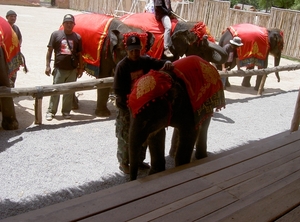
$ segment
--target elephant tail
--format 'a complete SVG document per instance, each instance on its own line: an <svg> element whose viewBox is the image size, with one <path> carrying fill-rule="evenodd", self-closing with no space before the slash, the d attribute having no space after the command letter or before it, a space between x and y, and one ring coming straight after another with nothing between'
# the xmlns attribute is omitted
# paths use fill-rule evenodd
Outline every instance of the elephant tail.
<svg viewBox="0 0 300 222"><path fill-rule="evenodd" d="M26 74L28 71L28 69L26 63L25 56L21 53L22 60L23 66L24 67L23 70Z"/></svg>

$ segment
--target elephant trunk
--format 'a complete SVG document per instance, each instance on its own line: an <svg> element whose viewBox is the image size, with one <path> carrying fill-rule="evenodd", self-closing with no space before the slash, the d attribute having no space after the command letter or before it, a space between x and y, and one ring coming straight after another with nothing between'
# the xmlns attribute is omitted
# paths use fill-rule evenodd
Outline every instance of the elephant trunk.
<svg viewBox="0 0 300 222"><path fill-rule="evenodd" d="M275 56L274 59L274 66L279 66L280 62L281 55L279 56ZM278 81L279 83L280 81L280 79L279 72L275 72L276 77Z"/></svg>

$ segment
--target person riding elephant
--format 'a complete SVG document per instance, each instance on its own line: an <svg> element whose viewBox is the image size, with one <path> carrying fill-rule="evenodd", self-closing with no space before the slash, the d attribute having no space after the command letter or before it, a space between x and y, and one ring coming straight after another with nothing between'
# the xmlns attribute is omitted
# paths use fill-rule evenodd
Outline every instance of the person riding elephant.
<svg viewBox="0 0 300 222"><path fill-rule="evenodd" d="M81 35L83 48L82 54L83 56L85 71L90 75L99 78L112 77L114 68L116 67L116 64L126 56L126 52L123 40L124 40L123 34L129 33L130 32L145 33L144 31L138 28L131 27L125 24L118 19L108 15L88 13L90 14L83 14L75 15L76 25L73 31ZM107 107L107 102L112 88L104 88L102 89L97 89L97 108L96 106L95 114L100 117L105 117L110 116L111 112ZM144 50L148 51L154 42L154 37L152 33L147 33L147 44Z"/></svg>
<svg viewBox="0 0 300 222"><path fill-rule="evenodd" d="M220 39L219 44L221 46L228 44L230 40L237 36L243 40L243 46L237 49L238 57L240 63L240 67L245 67L248 69L254 69L254 66L258 66L258 68L268 68L268 58L269 54L274 55L274 66L279 66L282 51L284 43L283 33L280 29L274 28L267 29L267 28L258 26L252 24L244 23L242 24L238 24L228 27L223 33ZM251 86L250 82L251 76L243 77L242 86L249 87ZM262 75L257 75L256 82L254 88L256 90L258 90L262 79ZM279 83L280 81L279 73L275 71L275 74ZM234 63L231 65L232 69L235 65ZM229 81L227 86L230 86Z"/></svg>
<svg viewBox="0 0 300 222"><path fill-rule="evenodd" d="M128 106L131 114L129 134L129 149L130 179L133 180L137 178L138 166L138 158L142 144L147 143L149 147L151 159L151 168L149 174L156 173L165 170L165 127L171 126L177 129L179 134L175 157L175 165L177 166L191 162L190 161L194 146L196 143L196 158L199 159L207 156L207 132L212 114L215 108L218 110L225 106L225 100L224 93L220 76L216 68L206 61L197 56L189 56L173 62L175 68L171 71L158 71L152 70L147 74L142 76L136 81L128 98Z"/></svg>
<svg viewBox="0 0 300 222"><path fill-rule="evenodd" d="M10 85L9 78L15 71L19 69L19 66L23 64L22 56L20 50L20 45L17 36L12 29L10 25L4 18L0 17L0 34L1 32L0 39L0 86L12 87ZM3 129L8 130L13 130L18 129L19 125L17 120L16 115L13 99L12 97L0 97L0 107L2 114L2 121L1 125Z"/></svg>
<svg viewBox="0 0 300 222"><path fill-rule="evenodd" d="M207 26L202 22L186 22L180 21L174 18L171 19L171 46L169 46L169 50L173 55L173 57L166 57L164 54L164 28L161 22L157 21L154 14L150 13L137 13L135 14L125 15L120 18L121 21L130 26L136 27L141 29L145 31L153 33L155 37L154 43L150 49L147 53L150 56L159 59L168 59L172 61L178 60L179 58L184 56L195 55L199 56L205 60L217 64L221 64L226 62L228 56L224 49L216 43L214 38L211 34ZM142 20L144 22L137 22Z"/></svg>

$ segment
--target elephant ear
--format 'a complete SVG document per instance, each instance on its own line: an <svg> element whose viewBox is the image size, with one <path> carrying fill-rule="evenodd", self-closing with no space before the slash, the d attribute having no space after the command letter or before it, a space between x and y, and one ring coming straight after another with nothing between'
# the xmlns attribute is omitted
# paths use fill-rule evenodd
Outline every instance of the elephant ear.
<svg viewBox="0 0 300 222"><path fill-rule="evenodd" d="M172 44L174 49L179 56L182 56L187 52L189 45L193 44L197 39L197 36L193 33L188 30L179 30L174 33L171 38L172 40Z"/></svg>
<svg viewBox="0 0 300 222"><path fill-rule="evenodd" d="M110 44L110 50L111 54L113 52L115 47L118 45L120 33L118 30L111 30L111 32L109 36Z"/></svg>
<svg viewBox="0 0 300 222"><path fill-rule="evenodd" d="M150 32L146 32L147 34L147 41L146 52L148 52L153 45L155 41L155 39L154 34Z"/></svg>

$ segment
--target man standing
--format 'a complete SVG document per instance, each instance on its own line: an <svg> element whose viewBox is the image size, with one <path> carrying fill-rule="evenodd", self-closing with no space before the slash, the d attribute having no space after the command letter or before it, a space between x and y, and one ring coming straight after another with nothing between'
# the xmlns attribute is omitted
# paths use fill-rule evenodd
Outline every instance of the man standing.
<svg viewBox="0 0 300 222"><path fill-rule="evenodd" d="M128 154L129 142L130 113L127 105L127 97L130 93L133 85L137 79L143 75L147 74L151 69L158 70L162 69L165 70L170 70L174 68L173 64L169 61L163 60L159 60L152 58L148 56L141 56L141 49L142 49L140 37L135 34L131 34L133 35L129 35L126 41L126 46L127 56L118 63L115 70L114 81L113 87L116 97L116 105L118 108L118 112L116 120L116 136L118 139L118 145L117 156L119 163L119 169L125 173L125 174L129 174L129 152ZM147 146L143 146L140 153L139 158L139 169L146 169L150 166L143 162L145 158Z"/></svg>
<svg viewBox="0 0 300 222"><path fill-rule="evenodd" d="M154 0L154 3L155 17L157 21L161 21L164 27L164 55L167 57L173 57L173 55L169 49L169 48L172 44L171 37L171 28L172 26L170 17L172 11L171 4L170 0Z"/></svg>
<svg viewBox="0 0 300 222"><path fill-rule="evenodd" d="M231 70L236 64L237 66L237 68L240 69L240 66L237 52L237 48L243 46L243 44L241 38L236 36L227 44L223 46L223 49L227 52L228 56L226 63L222 64L222 71L226 72ZM226 86L230 87L230 84L228 80L228 77L223 77L221 78L222 80L224 89L226 89Z"/></svg>
<svg viewBox="0 0 300 222"><path fill-rule="evenodd" d="M82 47L82 42L81 37L78 33L72 32L75 25L75 20L74 15L68 14L64 16L63 23L63 30L54 31L51 35L48 45L48 50L46 56L46 67L45 74L50 76L51 70L50 63L53 50L55 55L54 62L54 69L52 73L53 77L53 84L56 84L76 81L77 77L80 78L83 72ZM62 112L63 117L67 119L71 119L70 113L72 106L73 97L73 93L63 95ZM50 99L49 107L46 116L46 120L51 121L56 114L59 102L60 95L53 95Z"/></svg>
<svg viewBox="0 0 300 222"><path fill-rule="evenodd" d="M15 24L17 17L17 15L15 11L11 10L9 10L6 15L6 18L8 22L17 36L19 41L19 45L21 46L22 42L22 35L20 30L18 26L16 25ZM9 80L11 88L13 88L15 87L15 83L17 76L17 71L11 75L11 76Z"/></svg>

